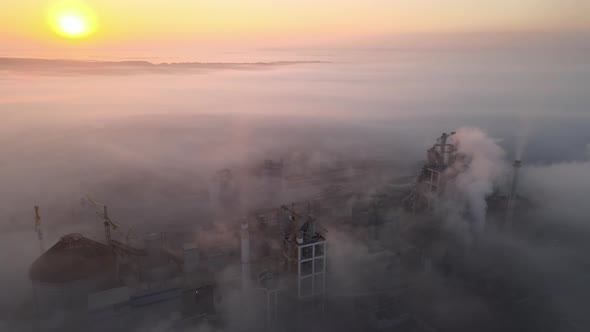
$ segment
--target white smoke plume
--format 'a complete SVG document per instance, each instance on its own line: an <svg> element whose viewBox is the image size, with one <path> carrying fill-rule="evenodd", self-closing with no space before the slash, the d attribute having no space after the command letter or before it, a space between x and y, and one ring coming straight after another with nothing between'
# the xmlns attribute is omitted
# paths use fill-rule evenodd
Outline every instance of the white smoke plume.
<svg viewBox="0 0 590 332"><path fill-rule="evenodd" d="M494 187L506 172L505 152L496 142L480 129L468 127L464 127L459 129L453 137L457 144L458 154L466 156L467 164L465 168L461 162L453 168L461 167L456 179L454 188L456 192L454 196L459 199L467 206L470 216L473 220L476 232L482 231L485 225L487 207L486 198L493 193Z"/></svg>

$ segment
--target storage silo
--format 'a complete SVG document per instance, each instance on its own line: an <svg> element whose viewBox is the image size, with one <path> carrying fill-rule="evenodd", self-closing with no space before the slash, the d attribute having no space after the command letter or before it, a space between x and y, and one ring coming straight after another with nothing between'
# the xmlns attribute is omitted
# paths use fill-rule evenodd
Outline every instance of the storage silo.
<svg viewBox="0 0 590 332"><path fill-rule="evenodd" d="M37 314L40 320L48 319L55 314L73 313L87 310L87 295L108 286L114 281L116 268L116 257L111 247L84 237L77 233L63 236L59 241L43 254L31 265L30 273L34 294Z"/></svg>

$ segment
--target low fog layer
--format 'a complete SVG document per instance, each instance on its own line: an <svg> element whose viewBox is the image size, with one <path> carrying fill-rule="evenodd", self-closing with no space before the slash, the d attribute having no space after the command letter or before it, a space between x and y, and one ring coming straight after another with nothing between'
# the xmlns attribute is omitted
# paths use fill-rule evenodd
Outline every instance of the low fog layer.
<svg viewBox="0 0 590 332"><path fill-rule="evenodd" d="M27 269L39 252L33 229L33 205L40 205L48 246L64 234L79 231L91 237L101 238L102 227L93 212L73 214L86 193L109 205L113 218L146 231L178 224L197 225L215 216L203 214L204 196L220 168L245 169L270 158L304 165L301 171L344 161L381 160L394 164L396 171L391 177L415 175L427 149L440 134L462 127L481 128L485 136L478 130L460 132L482 143L463 148L481 156L484 172L468 173L462 181L471 183L497 175L500 159L504 166L517 156L523 160L521 193L535 204L526 222L535 222L578 237L569 243L552 244L535 239L498 237L488 246L496 259L508 250L516 266L526 266L513 272L520 283L535 279L530 286L552 300L556 311L575 313L585 305L575 296L586 275L576 251L586 250L581 239L590 232L588 203L590 162L590 95L586 92L590 81L590 57L581 57L572 49L539 51L469 51L368 51L345 57L338 56L322 57L323 63L290 63L207 65L193 64L195 72L178 74L144 62L107 65L116 75L96 76L96 71L104 73L103 65L81 70L79 64L43 62L32 71L26 61L16 66L0 58L0 109L3 119L0 124L0 229L2 233L0 261L6 269L1 278L5 296L0 302L0 319L12 324L8 318L25 305L30 293ZM452 301L445 296L447 289L428 278L430 287L440 287L436 304L455 315L468 306L474 315L487 315L485 304L468 294ZM335 238L343 238L341 246L334 245L335 256L366 251L367 243L346 242L347 234L332 233ZM485 211L481 198L491 191L490 182L476 183L473 203ZM361 256L358 265L338 266L346 271L354 271L364 263ZM200 71L204 65L208 69L249 69ZM252 185L252 191L265 189Z"/></svg>
<svg viewBox="0 0 590 332"><path fill-rule="evenodd" d="M120 75L147 74L190 74L201 73L213 70L261 70L268 68L301 64L306 64L321 63L318 61L288 61L266 62L244 63L227 63L222 62L210 63L188 62L156 63L145 61L93 61L71 60L16 58L0 57L0 72L20 74L41 75Z"/></svg>

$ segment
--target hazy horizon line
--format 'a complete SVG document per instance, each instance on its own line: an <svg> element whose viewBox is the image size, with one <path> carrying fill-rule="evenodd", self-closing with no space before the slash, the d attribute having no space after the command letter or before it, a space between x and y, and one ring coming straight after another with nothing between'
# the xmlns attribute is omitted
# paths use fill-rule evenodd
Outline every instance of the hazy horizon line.
<svg viewBox="0 0 590 332"><path fill-rule="evenodd" d="M157 63L145 60L122 60L118 61L96 60L64 59L39 58L27 57L4 57L0 56L0 71L27 73L79 74L102 74L106 75L113 74L147 73L171 73L193 72L197 70L218 69L249 70L269 68L305 64L316 64L331 63L326 61L311 60L279 61L237 62L165 62Z"/></svg>

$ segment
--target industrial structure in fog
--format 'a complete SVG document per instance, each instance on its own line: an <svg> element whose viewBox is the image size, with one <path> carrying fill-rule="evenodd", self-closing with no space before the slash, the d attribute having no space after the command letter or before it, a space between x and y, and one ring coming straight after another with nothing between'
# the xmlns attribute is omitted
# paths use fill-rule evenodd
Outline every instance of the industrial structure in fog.
<svg viewBox="0 0 590 332"><path fill-rule="evenodd" d="M171 321L173 327L185 327L204 322L226 326L228 319L222 314L229 301L245 301L257 309L245 314L252 317L232 317L237 325L243 320L254 319L261 329L273 327L277 320L300 315L313 315L322 312L326 279L326 241L314 216L295 212L295 206L268 210L236 223L234 229L220 229L190 234L150 233L144 236L143 243L125 243L111 237L111 228L114 224L105 213L97 213L104 220L105 244L87 238L80 234L65 235L31 265L30 275L33 285L39 330L60 331L64 328L94 330L105 329L112 324L125 328L135 328L139 322L159 319L165 313L177 313ZM279 303L287 312L278 311ZM92 201L98 209L100 204ZM188 237L194 241L185 242Z"/></svg>
<svg viewBox="0 0 590 332"><path fill-rule="evenodd" d="M37 313L39 317L50 316L56 312L69 311L77 315L84 312L87 304L87 296L96 290L111 286L115 278L116 260L114 252L106 245L84 237L80 234L70 234L63 237L54 245L40 256L32 265L30 271L30 277L32 281ZM61 328L60 321L47 322L50 327Z"/></svg>
<svg viewBox="0 0 590 332"><path fill-rule="evenodd" d="M360 179L371 179L366 175L384 167L382 163L356 165L324 170L304 176L289 174L287 162L268 160L255 172L270 188L263 200L265 204L287 196L284 191L297 190L307 185L322 187L315 191L307 190L309 199L287 205L274 205L251 208L246 216L235 213L231 222L216 222L173 232L149 233L140 237L131 237L131 229L124 234L120 230L122 226L108 215L106 206L87 198L104 226L104 239L98 242L78 234L65 235L32 264L30 272L35 298L38 331L61 331L65 328L99 331L117 326L121 331L166 321L170 330L204 324L235 330L247 326L261 330L292 330L321 325L324 315L341 315L348 328L364 330L436 331L426 314L406 303L416 287L414 275L438 269L448 274L456 273L457 248L437 222L436 206L462 172L470 166L471 156L460 153L454 133L442 135L427 153L427 159L414 184L411 177L397 178L383 185L379 177L374 180L382 185L368 196L358 184ZM347 233L352 238L368 243L366 261L353 284L341 283L346 276L331 272L330 260L339 254L328 247L331 241L328 230ZM521 162L514 164L514 175L507 193L495 192L487 198L491 213L499 213L509 226L521 199L517 194L517 177ZM238 210L240 195L244 194L231 170L225 169L217 173L220 203L224 210L224 218ZM38 207L36 209L36 228L40 231Z"/></svg>
<svg viewBox="0 0 590 332"><path fill-rule="evenodd" d="M427 159L416 180L415 186L403 201L405 206L414 213L432 212L443 199L447 199L454 194L453 191L457 186L456 182L458 177L472 166L473 157L459 151L459 141L455 140L456 131L449 134L443 133L432 147L427 150ZM503 223L505 228L510 228L515 210L518 205L523 205L527 202L517 194L518 174L522 165L522 161L516 160L513 164L513 171L508 190L496 190L485 198L489 211L493 214L504 214Z"/></svg>
<svg viewBox="0 0 590 332"><path fill-rule="evenodd" d="M460 163L464 158L457 154L457 145L449 142L450 137L457 133L453 132L451 134L443 133L434 146L427 151L427 162L423 167L418 177L415 189L408 198L409 203L413 211L427 209L432 207L436 198L444 193L447 182L451 181L457 174L453 168L456 163Z"/></svg>

